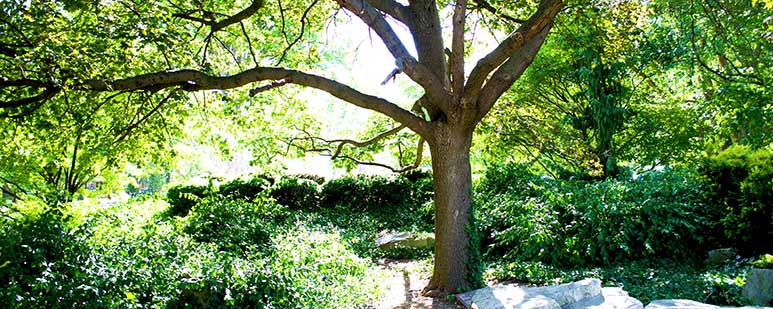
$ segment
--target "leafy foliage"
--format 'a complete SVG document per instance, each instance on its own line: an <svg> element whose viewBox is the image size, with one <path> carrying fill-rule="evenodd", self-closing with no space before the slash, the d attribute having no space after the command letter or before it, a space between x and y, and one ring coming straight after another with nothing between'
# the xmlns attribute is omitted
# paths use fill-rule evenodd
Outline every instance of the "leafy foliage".
<svg viewBox="0 0 773 309"><path fill-rule="evenodd" d="M630 295L646 304L656 299L688 299L723 306L742 306L746 304L741 294L741 288L749 268L743 265L743 260L707 269L687 260L655 259L644 259L622 263L615 263L598 267L584 267L578 266L562 268L539 262L516 261L512 262L496 262L490 265L486 275L490 279L524 282L540 285L567 283L587 278L599 278L605 286L623 287Z"/></svg>
<svg viewBox="0 0 773 309"><path fill-rule="evenodd" d="M166 194L167 202L171 205L167 213L171 216L186 216L195 205L203 198L209 195L209 190L206 186L190 185L179 185L168 189Z"/></svg>
<svg viewBox="0 0 773 309"><path fill-rule="evenodd" d="M194 209L186 219L183 230L190 235L197 241L219 244L221 250L233 252L246 252L253 246L261 247L268 244L270 235L265 221L279 215L281 208L269 202L250 203L240 199L221 199L213 197L203 200L195 205Z"/></svg>
<svg viewBox="0 0 773 309"><path fill-rule="evenodd" d="M426 205L431 194L431 184L428 188L426 179L417 183L413 183L402 177L364 176L348 177L330 180L323 186L320 194L322 207L327 208L336 208L348 212L363 212L371 214L388 229L398 229L406 225L413 225L409 222L431 222L433 209Z"/></svg>
<svg viewBox="0 0 773 309"><path fill-rule="evenodd" d="M234 199L242 199L251 200L255 198L270 185L273 181L270 177L264 176L260 176L252 178L246 182L238 178L219 186L218 193L223 196Z"/></svg>
<svg viewBox="0 0 773 309"><path fill-rule="evenodd" d="M769 241L773 235L773 178L773 151L766 149L753 151L747 146L732 146L717 155L710 157L703 168L703 172L709 180L710 199L717 212L716 216L720 219L725 235L727 243L745 250L758 253L773 251L773 244Z"/></svg>
<svg viewBox="0 0 773 309"><path fill-rule="evenodd" d="M773 255L769 254L763 254L756 260L751 262L750 264L756 268L773 269Z"/></svg>
<svg viewBox="0 0 773 309"><path fill-rule="evenodd" d="M487 177L477 186L483 190L475 197L480 206L480 226L484 233L484 244L489 245L488 254L495 256L503 254L505 260L539 261L554 265L583 265L605 263L657 256L688 257L699 252L708 240L704 232L712 230L714 226L705 207L703 186L694 172L669 170L661 172L650 172L630 180L610 180L594 182L556 180L531 174L521 165L508 165L500 168L507 170L505 174L521 176L513 179L513 189L498 193L506 185L504 176L491 175L493 190L486 192L489 182Z"/></svg>
<svg viewBox="0 0 773 309"><path fill-rule="evenodd" d="M112 205L81 203L76 207L45 211L27 211L10 224L0 226L0 259L8 262L0 265L0 293L3 303L16 307L176 307L191 306L297 308L362 306L380 296L381 273L367 261L355 255L336 232L323 231L306 221L285 225L278 220L265 220L280 210L269 202L257 201L205 199L194 208L188 218L172 220L159 220L167 206L161 201L150 197ZM255 232L263 235L263 245L238 246L241 241L254 241ZM224 234L212 229L212 215L217 215ZM63 210L67 215L56 215Z"/></svg>
<svg viewBox="0 0 773 309"><path fill-rule="evenodd" d="M286 206L291 209L314 210L318 208L320 203L319 194L319 187L318 183L308 179L287 177L281 179L278 183L271 188L269 194L276 202L278 204Z"/></svg>

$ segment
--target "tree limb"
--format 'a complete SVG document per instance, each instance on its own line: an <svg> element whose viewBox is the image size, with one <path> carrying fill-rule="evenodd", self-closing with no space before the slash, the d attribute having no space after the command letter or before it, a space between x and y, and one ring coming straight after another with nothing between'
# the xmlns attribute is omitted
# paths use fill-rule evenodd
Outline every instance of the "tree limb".
<svg viewBox="0 0 773 309"><path fill-rule="evenodd" d="M474 0L477 9L478 8L483 9L490 12L496 16L515 23L522 24L526 22L526 20L518 18L513 17L503 13L501 13L487 1L483 0Z"/></svg>
<svg viewBox="0 0 773 309"><path fill-rule="evenodd" d="M416 157L413 163L409 165L405 166L401 166L398 168L393 167L386 164L375 162L357 160L357 159L347 156L340 156L340 158L349 160L354 162L360 165L364 165L375 166L385 168L390 170L395 173L401 173L418 168L422 162L423 156L424 146L425 140L421 137L417 145L417 150Z"/></svg>
<svg viewBox="0 0 773 309"><path fill-rule="evenodd" d="M382 98L362 93L346 85L324 77L295 70L270 67L259 67L228 76L211 76L195 70L187 70L151 73L112 81L89 80L75 86L76 89L91 91L111 91L160 89L177 87L185 91L194 91L219 89L223 90L237 88L254 82L268 80L285 80L291 83L321 90L326 92L340 99L360 107L381 113L405 125L412 130L422 135L427 133L428 127L424 121L406 110Z"/></svg>
<svg viewBox="0 0 773 309"><path fill-rule="evenodd" d="M527 42L531 42L537 35L545 35L544 30L551 27L553 19L563 6L565 4L560 0L541 0L538 9L530 19L524 23L514 32L510 35L491 52L479 60L471 72L464 90L465 96L469 98L476 98L481 91L484 83L491 72L497 68L509 59L518 59L518 57L513 57ZM544 40L544 38L538 40Z"/></svg>
<svg viewBox="0 0 773 309"><path fill-rule="evenodd" d="M35 80L23 78L16 80L8 80L0 77L0 89L12 87L28 87L42 89L44 91L35 96L9 101L0 101L0 108L15 108L38 102L45 101L49 99L61 91L61 88L55 85Z"/></svg>
<svg viewBox="0 0 773 309"><path fill-rule="evenodd" d="M493 106L497 99L519 78L534 59L551 28L549 26L543 28L541 33L530 40L509 59L503 65L498 68L480 92L480 96L478 100L479 111L478 119L483 118Z"/></svg>
<svg viewBox="0 0 773 309"><path fill-rule="evenodd" d="M213 19L194 17L189 14L183 14L181 13L173 14L173 16L201 23L210 26L210 34L220 31L224 28L248 18L256 13L259 9L263 7L263 0L253 0L250 5L241 11L220 21L216 21Z"/></svg>
<svg viewBox="0 0 773 309"><path fill-rule="evenodd" d="M434 102L442 103L441 109L447 111L449 107L445 103L450 102L450 98L449 89L445 89L442 79L423 65L418 62L407 50L402 42L385 19L383 15L366 1L354 1L336 0L340 5L360 18L366 24L377 33L395 59L397 68L406 73L406 75L421 86Z"/></svg>
<svg viewBox="0 0 773 309"><path fill-rule="evenodd" d="M327 141L329 143L339 143L335 151L332 156L332 159L336 159L340 154L344 146L348 144L357 147L366 147L375 143L404 129L406 125L401 125L389 130L381 133L374 137L369 140L360 142L360 141L351 140L347 139L342 139Z"/></svg>
<svg viewBox="0 0 773 309"><path fill-rule="evenodd" d="M391 17L403 23L403 24L407 24L410 14L407 7L395 1L391 0L370 0L369 3L376 9L385 13Z"/></svg>
<svg viewBox="0 0 773 309"><path fill-rule="evenodd" d="M452 91L456 96L460 96L464 86L464 42L466 12L467 0L457 0L455 5L453 19L452 42L452 49L450 59L450 64L452 87Z"/></svg>

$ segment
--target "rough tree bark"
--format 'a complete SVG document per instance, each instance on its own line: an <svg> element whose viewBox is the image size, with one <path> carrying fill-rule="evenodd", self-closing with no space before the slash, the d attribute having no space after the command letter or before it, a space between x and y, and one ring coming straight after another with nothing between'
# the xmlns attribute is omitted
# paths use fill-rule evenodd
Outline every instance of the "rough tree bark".
<svg viewBox="0 0 773 309"><path fill-rule="evenodd" d="M433 276L429 284L424 290L424 294L453 293L460 289L470 288L473 282L469 282L470 271L468 267L469 238L467 230L470 219L472 193L471 182L470 150L472 138L472 130L468 127L462 127L450 125L438 125L435 130L429 142L431 152L435 195L435 233L436 237Z"/></svg>

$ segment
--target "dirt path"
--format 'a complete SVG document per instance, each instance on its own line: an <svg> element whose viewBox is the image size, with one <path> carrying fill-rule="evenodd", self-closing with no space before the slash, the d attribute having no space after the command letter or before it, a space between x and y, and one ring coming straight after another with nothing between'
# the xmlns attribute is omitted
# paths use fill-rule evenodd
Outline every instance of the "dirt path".
<svg viewBox="0 0 773 309"><path fill-rule="evenodd" d="M452 309L465 308L454 300L448 301L443 299L426 297L420 295L421 290L429 281L428 275L416 270L420 268L418 261L395 261L387 260L379 263L382 267L396 271L396 275L388 279L390 287L385 297L371 306L372 309L422 309L426 308L441 309Z"/></svg>

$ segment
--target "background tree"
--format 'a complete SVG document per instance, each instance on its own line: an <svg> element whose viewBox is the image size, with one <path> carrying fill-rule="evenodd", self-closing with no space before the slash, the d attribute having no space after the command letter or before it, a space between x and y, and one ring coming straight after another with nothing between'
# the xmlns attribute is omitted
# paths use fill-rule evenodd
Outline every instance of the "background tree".
<svg viewBox="0 0 773 309"><path fill-rule="evenodd" d="M552 27L553 20L565 3L557 0L525 1L511 4L524 8L518 27L468 72L465 67L468 1L458 0L447 6L431 1L411 1L407 4L390 1L295 2L290 6L267 6L263 1L255 0L249 3L212 1L179 4L174 2L145 4L121 1L102 3L72 1L63 6L56 3L3 3L3 33L13 33L4 44L0 106L7 115L18 115L51 108L45 105L72 91L87 96L102 93L135 92L228 90L264 81L272 81L249 91L253 95L288 83L319 89L349 103L384 114L420 135L428 143L432 156L435 196L435 260L433 276L425 290L428 294L453 292L473 286L469 241L471 193L470 149L474 128L531 63ZM424 95L408 109L381 98L366 94L326 77L293 69L270 66L286 59L299 44L307 27L320 27L320 20L333 5L358 17L382 40L393 57L397 68L393 74L403 73L424 89ZM402 24L409 30L416 48L415 57L394 31L393 23ZM299 36L288 35L287 19L297 20ZM451 33L444 34L441 20L447 9ZM273 57L265 54L280 45L285 45ZM271 44L284 39L288 44Z"/></svg>
<svg viewBox="0 0 773 309"><path fill-rule="evenodd" d="M664 51L668 52L678 50L680 65L693 74L687 86L689 98L701 111L701 121L708 125L711 148L725 148L733 144L745 144L757 148L771 144L771 94L771 70L773 63L773 29L771 25L770 1L730 1L694 0L652 4L654 13L660 17L654 20L656 28L672 37L671 42Z"/></svg>
<svg viewBox="0 0 773 309"><path fill-rule="evenodd" d="M653 40L650 19L654 18L647 4L636 2L603 1L592 6L578 6L558 19L555 33L535 61L536 65L544 69L527 72L527 76L519 81L514 89L494 111L494 116L486 119L482 131L489 137L487 143L495 154L514 154L534 161L556 176L565 172L601 177L613 176L621 171L620 162L639 166L680 163L695 155L696 139L700 134L700 128L691 120L698 116L698 111L690 106L675 92L664 90L663 79L674 75L674 69L669 69L676 61L673 56L659 51L663 42Z"/></svg>

